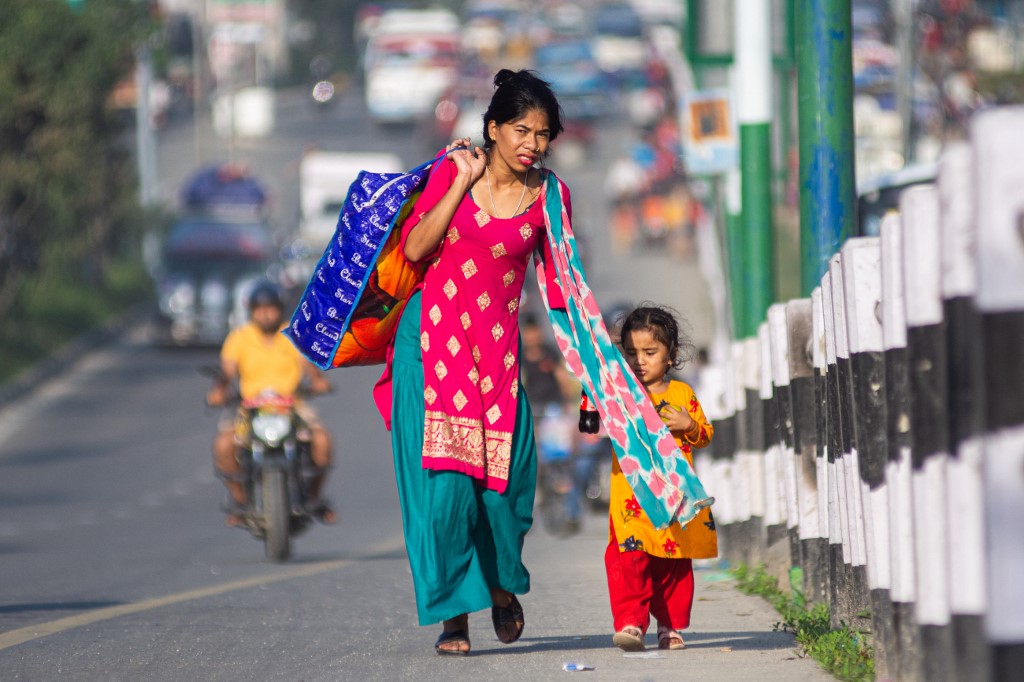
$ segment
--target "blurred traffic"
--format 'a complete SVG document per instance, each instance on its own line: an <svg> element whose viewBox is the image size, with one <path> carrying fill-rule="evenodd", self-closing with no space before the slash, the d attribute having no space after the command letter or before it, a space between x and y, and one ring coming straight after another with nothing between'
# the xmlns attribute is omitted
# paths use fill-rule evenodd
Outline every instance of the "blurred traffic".
<svg viewBox="0 0 1024 682"><path fill-rule="evenodd" d="M166 86L179 93L175 101L193 98L194 160L204 164L184 175L175 190L174 221L150 267L157 286L157 339L164 343L214 345L243 320L246 291L259 279L273 279L292 301L304 285L334 231L347 188L360 169L394 173L422 160L456 137L467 136L482 145L482 114L492 91L491 77L500 66L535 68L555 89L566 112L566 128L547 162L564 171L586 167L601 129L622 128L628 141L601 180L610 200L608 219L602 209L593 212L600 221L578 234L583 250L596 230L611 229L616 252L668 248L679 258L693 258L692 219L699 210L686 188L677 105L680 94L669 73L684 62L677 27L681 17L682 2L548 2L540 4L489 0L465 3L461 12L363 4L353 14L348 72L336 66L346 60L322 46L323 27L310 20L298 20L291 34L302 57L294 59L312 109L324 111L323 120L345 125L339 113L357 99L374 132L357 146L326 129L306 134L285 171L294 180L281 187L281 178L238 162L271 134L293 92L279 89L272 99L263 96L273 82L271 54L275 29L255 15L243 21L221 11L198 17L184 10L167 14L166 27L178 55L166 82L154 77L153 91ZM189 112L182 107L158 114L163 137L184 128ZM399 153L382 150L381 141L399 136L414 140ZM199 142L201 125L209 125L210 143ZM244 198L243 185L258 194ZM205 45L188 42L208 35ZM209 158L218 149L228 157ZM182 232L192 235L180 246Z"/></svg>

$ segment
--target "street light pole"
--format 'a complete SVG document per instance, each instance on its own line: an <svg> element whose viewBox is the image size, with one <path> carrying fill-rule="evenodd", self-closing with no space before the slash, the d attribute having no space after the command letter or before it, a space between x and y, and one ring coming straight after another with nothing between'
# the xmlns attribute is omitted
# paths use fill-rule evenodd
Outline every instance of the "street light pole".
<svg viewBox="0 0 1024 682"><path fill-rule="evenodd" d="M149 97L152 75L151 53L148 45L142 45L136 51L135 87L136 91L136 115L135 119L137 164L141 205L148 206L154 203L156 199L157 174L156 167L156 142L151 120Z"/></svg>
<svg viewBox="0 0 1024 682"><path fill-rule="evenodd" d="M801 271L801 292L807 297L828 271L829 260L852 234L856 199L854 161L852 47L851 0L799 0L797 15L798 97L800 177Z"/></svg>
<svg viewBox="0 0 1024 682"><path fill-rule="evenodd" d="M736 330L737 338L754 337L775 298L774 257L774 228L772 188L772 95L773 73L771 34L771 3L766 0L735 0L735 73L739 83L736 92L740 145L742 252L741 290L735 293L734 305L742 305L741 327Z"/></svg>

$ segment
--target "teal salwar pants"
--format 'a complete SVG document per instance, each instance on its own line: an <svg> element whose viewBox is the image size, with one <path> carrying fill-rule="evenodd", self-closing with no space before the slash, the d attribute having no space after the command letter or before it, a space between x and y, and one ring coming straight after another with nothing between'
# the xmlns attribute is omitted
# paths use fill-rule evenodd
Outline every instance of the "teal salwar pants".
<svg viewBox="0 0 1024 682"><path fill-rule="evenodd" d="M421 297L416 293L407 303L397 332L392 371L392 442L406 546L414 583L419 625L429 625L492 606L490 588L500 588L519 595L529 591L531 577L522 562L523 539L531 526L536 484L536 453L531 412L523 389L518 392L517 420L513 436L508 488L501 494L480 486L474 479L462 473L424 470L422 456L425 406L423 369L420 346Z"/></svg>

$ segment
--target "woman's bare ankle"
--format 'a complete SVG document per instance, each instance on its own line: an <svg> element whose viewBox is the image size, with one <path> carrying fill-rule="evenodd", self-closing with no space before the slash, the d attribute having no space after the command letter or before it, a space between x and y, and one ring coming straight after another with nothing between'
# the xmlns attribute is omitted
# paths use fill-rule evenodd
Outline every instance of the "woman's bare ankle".
<svg viewBox="0 0 1024 682"><path fill-rule="evenodd" d="M512 593L500 588L493 588L491 591L492 605L503 608L508 607L511 603L514 595Z"/></svg>
<svg viewBox="0 0 1024 682"><path fill-rule="evenodd" d="M462 614L454 618L443 621L443 632L456 632L460 630L468 630L468 614Z"/></svg>

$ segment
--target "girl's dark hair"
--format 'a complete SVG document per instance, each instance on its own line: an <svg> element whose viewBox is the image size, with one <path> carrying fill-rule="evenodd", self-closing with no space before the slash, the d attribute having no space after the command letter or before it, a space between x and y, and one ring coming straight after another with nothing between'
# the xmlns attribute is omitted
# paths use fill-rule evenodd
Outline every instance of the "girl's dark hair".
<svg viewBox="0 0 1024 682"><path fill-rule="evenodd" d="M483 117L483 136L485 149L494 146L494 140L490 137L488 129L489 122L493 120L499 125L520 119L530 110L540 110L546 114L550 131L550 140L553 141L563 129L562 118L562 109L548 82L540 78L531 70L512 71L508 69L501 69L494 77L495 92Z"/></svg>
<svg viewBox="0 0 1024 682"><path fill-rule="evenodd" d="M668 347L672 366L676 369L680 369L695 356L696 349L688 334L681 327L674 312L669 308L648 303L643 303L628 314L622 324L620 336L624 339L632 332L645 330L651 332L655 339Z"/></svg>

